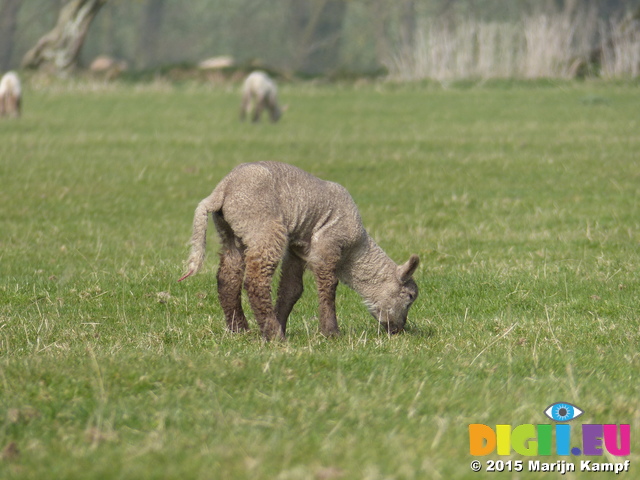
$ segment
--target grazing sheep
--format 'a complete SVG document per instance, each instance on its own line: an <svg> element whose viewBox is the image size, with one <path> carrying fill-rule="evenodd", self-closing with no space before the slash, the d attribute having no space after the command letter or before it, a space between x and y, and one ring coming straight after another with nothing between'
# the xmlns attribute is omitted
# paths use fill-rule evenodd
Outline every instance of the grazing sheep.
<svg viewBox="0 0 640 480"><path fill-rule="evenodd" d="M5 74L0 80L0 117L5 116L10 116L16 118L20 116L21 110L21 84L18 76L15 72L11 71Z"/></svg>
<svg viewBox="0 0 640 480"><path fill-rule="evenodd" d="M245 163L235 168L219 183L210 196L201 201L195 211L191 252L188 262L188 271L179 282L200 270L204 260L208 214L212 213L214 222L222 243L217 281L218 295L230 331L249 329L241 304L241 293L244 281L250 304L265 339L284 338L288 316L303 290L302 274L307 266L314 274L318 290L320 332L327 336L339 333L335 305L336 288L340 280L360 294L370 312L390 334L401 331L406 323L408 310L419 292L412 276L420 261L415 254L403 265L397 266L365 231L356 204L345 188L335 183L322 180L294 166L275 162ZM281 277L275 309L271 297L272 277L281 260Z"/></svg>
<svg viewBox="0 0 640 480"><path fill-rule="evenodd" d="M273 80L265 73L261 71L253 71L245 80L243 85L242 94L241 112L240 117L243 121L250 112L253 106L252 122L258 122L264 107L268 110L272 122L277 122L281 117L283 110L279 107L277 99L277 88Z"/></svg>

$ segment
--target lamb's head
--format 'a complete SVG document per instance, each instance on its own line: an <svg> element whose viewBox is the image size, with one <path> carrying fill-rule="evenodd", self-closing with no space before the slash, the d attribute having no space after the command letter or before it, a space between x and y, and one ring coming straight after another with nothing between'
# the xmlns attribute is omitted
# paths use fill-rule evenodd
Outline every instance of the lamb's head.
<svg viewBox="0 0 640 480"><path fill-rule="evenodd" d="M401 332L404 328L406 322L409 309L417 297L418 293L418 287L412 276L419 264L419 257L414 253L407 262L402 265L396 267L396 271L381 283L374 300L368 300L365 303L370 312L388 332L393 334Z"/></svg>
<svg viewBox="0 0 640 480"><path fill-rule="evenodd" d="M269 109L269 110L271 121L274 123L278 122L282 115L282 111L280 107L276 104Z"/></svg>

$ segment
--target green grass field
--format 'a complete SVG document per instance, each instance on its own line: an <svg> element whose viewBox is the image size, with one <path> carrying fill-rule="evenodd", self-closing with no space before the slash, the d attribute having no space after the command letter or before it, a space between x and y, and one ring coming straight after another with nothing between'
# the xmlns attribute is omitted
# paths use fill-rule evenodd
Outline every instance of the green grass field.
<svg viewBox="0 0 640 480"><path fill-rule="evenodd" d="M542 412L552 403L567 400L585 412L573 425L573 446L580 445L579 423L631 424L631 456L592 456L598 463L631 460L631 479L640 473L640 322L640 93L636 84L508 84L441 89L430 85L282 85L280 98L291 106L279 124L241 124L238 120L239 95L236 88L195 85L40 85L26 88L23 119L0 124L0 479L93 478L373 479L539 478L541 473L472 473L468 424L553 424ZM263 343L252 317L252 332L235 336L227 333L215 293L217 240L210 224L208 258L200 274L180 284L195 206L235 164L257 160L286 161L346 187L357 201L367 230L398 264L416 252L422 259L416 277L420 290L405 333L391 338L381 333L356 294L342 285L337 292L341 337L327 340L318 333L315 289L311 276L305 276L305 293L291 315L286 343ZM504 457L493 453L482 460L518 460L578 462L586 457ZM577 473L565 478L593 478L593 473Z"/></svg>

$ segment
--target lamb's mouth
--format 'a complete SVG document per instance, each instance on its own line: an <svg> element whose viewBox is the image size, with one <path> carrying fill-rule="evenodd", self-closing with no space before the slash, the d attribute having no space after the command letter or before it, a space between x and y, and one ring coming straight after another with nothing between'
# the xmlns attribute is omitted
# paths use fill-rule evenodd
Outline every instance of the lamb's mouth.
<svg viewBox="0 0 640 480"><path fill-rule="evenodd" d="M388 324L387 327L388 333L392 335L398 334L404 331L404 326L401 326Z"/></svg>
<svg viewBox="0 0 640 480"><path fill-rule="evenodd" d="M403 332L407 321L407 314L405 313L400 319L400 321L394 322L395 323L389 322L387 325L388 332L393 335Z"/></svg>
<svg viewBox="0 0 640 480"><path fill-rule="evenodd" d="M404 331L404 327L406 323L406 319L403 319L405 320L401 323L384 322L380 322L382 326L386 328L387 332L391 335L399 334L400 333Z"/></svg>
<svg viewBox="0 0 640 480"><path fill-rule="evenodd" d="M386 329L389 334L394 335L400 333L404 330L404 326L406 322L406 315L402 320L402 324L393 323L388 320L383 320L383 313L373 304L367 304L367 307L372 316L377 319L381 326ZM387 319L392 316L387 312Z"/></svg>

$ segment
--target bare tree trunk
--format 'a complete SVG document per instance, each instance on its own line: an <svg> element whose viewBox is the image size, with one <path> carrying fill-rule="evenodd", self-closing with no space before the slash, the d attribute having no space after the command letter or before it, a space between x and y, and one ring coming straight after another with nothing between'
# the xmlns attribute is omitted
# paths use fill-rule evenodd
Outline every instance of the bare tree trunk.
<svg viewBox="0 0 640 480"><path fill-rule="evenodd" d="M160 34L160 30L164 15L165 0L147 0L144 10L138 39L137 54L137 59L138 67L142 66L146 68L152 66L159 60L158 49Z"/></svg>
<svg viewBox="0 0 640 480"><path fill-rule="evenodd" d="M386 65L392 51L390 35L388 29L391 17L391 6L389 0L373 0L371 3L370 11L375 39L375 48L377 61L382 65Z"/></svg>
<svg viewBox="0 0 640 480"><path fill-rule="evenodd" d="M402 44L413 51L415 40L415 35L417 28L417 19L416 4L415 0L404 0L400 5L400 33Z"/></svg>
<svg viewBox="0 0 640 480"><path fill-rule="evenodd" d="M322 73L337 67L338 62L343 22L346 14L347 6L347 0L290 0L292 33L296 43L296 55L294 68L302 73L315 74Z"/></svg>
<svg viewBox="0 0 640 480"><path fill-rule="evenodd" d="M4 0L0 12L0 72L9 69L13 50L14 38L16 30L18 12L22 4L22 0Z"/></svg>
<svg viewBox="0 0 640 480"><path fill-rule="evenodd" d="M401 62L409 61L414 52L418 27L418 18L416 0L372 0L371 5L372 21L375 34L376 56L379 64L388 68L393 55ZM397 22L397 32L393 27Z"/></svg>
<svg viewBox="0 0 640 480"><path fill-rule="evenodd" d="M70 0L61 8L56 25L51 31L41 38L35 46L26 53L22 61L22 68L42 69L60 73L72 70L77 64L80 52L90 25L93 19L102 7L109 0Z"/></svg>

